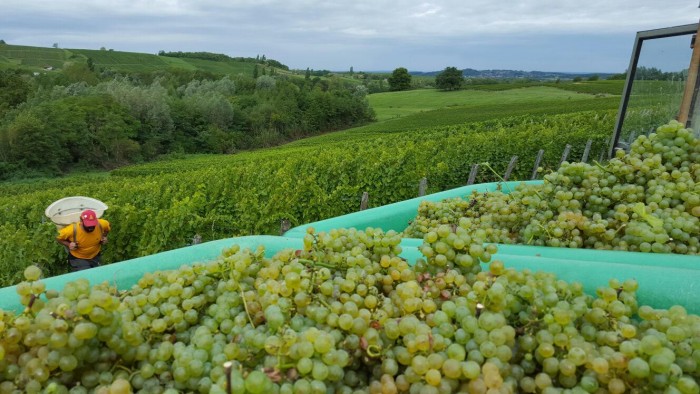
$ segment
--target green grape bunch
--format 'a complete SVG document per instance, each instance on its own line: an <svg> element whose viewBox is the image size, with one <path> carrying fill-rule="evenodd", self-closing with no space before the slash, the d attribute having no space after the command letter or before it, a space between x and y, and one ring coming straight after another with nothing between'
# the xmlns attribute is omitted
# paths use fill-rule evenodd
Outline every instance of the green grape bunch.
<svg viewBox="0 0 700 394"><path fill-rule="evenodd" d="M558 170L545 175L543 184L520 184L509 193L499 190L483 193L474 192L464 198L452 198L437 202L421 202L417 215L403 232L407 237L424 238L441 225L457 225L466 218L472 231L485 231L484 242L663 253L698 254L700 249L700 140L693 131L672 120L648 136L642 135L633 142L629 153L618 149L614 158L605 164L569 163L565 161Z"/></svg>
<svg viewBox="0 0 700 394"><path fill-rule="evenodd" d="M376 229L336 229L321 233L309 228L299 250L285 249L268 258L263 247L249 249L233 245L214 261L146 274L127 290L119 290L108 283L90 284L85 278L69 283L60 291L45 290L38 267L28 267L17 293L26 308L19 314L0 311L0 393L314 393L371 394L400 393L638 393L700 393L700 316L689 314L681 305L661 310L637 303L638 284L634 279L612 280L593 294L586 294L581 283L559 280L554 274L509 268L498 256L497 246L483 242L491 234L481 228L473 231L474 220L461 218L458 225L442 224L426 234L419 258L411 262L402 257L401 233Z"/></svg>

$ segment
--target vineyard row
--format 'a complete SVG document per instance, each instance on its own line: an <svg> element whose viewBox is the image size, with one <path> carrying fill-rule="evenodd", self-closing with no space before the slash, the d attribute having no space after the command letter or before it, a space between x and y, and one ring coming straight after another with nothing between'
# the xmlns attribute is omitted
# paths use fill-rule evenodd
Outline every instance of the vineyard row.
<svg viewBox="0 0 700 394"><path fill-rule="evenodd" d="M591 140L591 154L597 155L606 150L615 114L610 111L539 117L526 117L393 134L361 142L266 151L256 154L195 158L195 166L184 160L165 163L162 172L155 167L124 169L109 177L95 177L92 182L74 183L19 194L10 192L0 200L0 285L6 286L18 282L26 265L39 263L48 276L66 272L65 251L54 242L56 227L42 215L44 208L57 199L72 195L86 195L104 201L109 207L104 217L114 224L110 242L104 251L103 261L115 262L185 246L198 234L203 241L253 234L278 234L282 218L295 226L356 211L358 199L364 191L372 195L372 207L416 197L416 184L423 178L431 180L426 192L431 193L464 185L474 163L488 162L494 171L481 171L472 178L475 183L497 181L504 174L512 156L536 157L541 148L545 151L540 165L545 171L557 168L566 145L571 145L570 157L581 157L587 141ZM512 180L530 179L532 166L515 164L510 176Z"/></svg>

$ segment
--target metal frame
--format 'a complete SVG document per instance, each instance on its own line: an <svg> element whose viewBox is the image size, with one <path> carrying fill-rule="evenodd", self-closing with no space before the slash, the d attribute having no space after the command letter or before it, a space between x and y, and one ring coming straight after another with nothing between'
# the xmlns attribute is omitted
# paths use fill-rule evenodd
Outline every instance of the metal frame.
<svg viewBox="0 0 700 394"><path fill-rule="evenodd" d="M637 32L629 65L620 105L617 115L612 143L609 150L609 158L613 157L618 146L619 140L626 111L635 75L637 65L641 51L642 45L645 40L685 35L693 34L697 32L700 25L699 23L685 25Z"/></svg>

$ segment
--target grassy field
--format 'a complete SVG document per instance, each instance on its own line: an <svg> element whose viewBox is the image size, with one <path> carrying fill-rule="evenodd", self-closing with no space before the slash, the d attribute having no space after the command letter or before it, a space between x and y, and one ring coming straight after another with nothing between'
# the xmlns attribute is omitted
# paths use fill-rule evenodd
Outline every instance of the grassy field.
<svg viewBox="0 0 700 394"><path fill-rule="evenodd" d="M399 133L429 127L447 126L472 122L478 122L515 116L527 116L552 115L583 111L605 111L618 109L621 97L605 93L611 90L611 86L622 86L619 81L596 81L585 83L588 94L572 93L572 84L559 84L567 89L537 86L520 87L520 85L502 84L513 88L506 90L480 91L476 90L466 90L455 92L443 92L432 89L374 94L369 96L370 103L377 114L378 121L364 126L296 141L288 144L294 146L306 146L321 143L341 143L391 133Z"/></svg>
<svg viewBox="0 0 700 394"><path fill-rule="evenodd" d="M369 96L370 105L374 108L377 115L377 120L383 121L422 112L450 107L465 107L469 106L492 107L508 106L522 104L532 107L538 103L545 105L555 102L566 102L585 101L594 99L591 94L581 93L545 86L534 86L523 88L494 91L470 90L463 90L446 92L433 89L425 89L402 92L393 92L374 94Z"/></svg>
<svg viewBox="0 0 700 394"><path fill-rule="evenodd" d="M624 80L597 80L595 81L581 81L575 82L571 81L549 82L528 81L518 82L481 84L467 85L467 89L490 91L498 91L537 86L545 86L582 93L597 94L621 95L624 87Z"/></svg>

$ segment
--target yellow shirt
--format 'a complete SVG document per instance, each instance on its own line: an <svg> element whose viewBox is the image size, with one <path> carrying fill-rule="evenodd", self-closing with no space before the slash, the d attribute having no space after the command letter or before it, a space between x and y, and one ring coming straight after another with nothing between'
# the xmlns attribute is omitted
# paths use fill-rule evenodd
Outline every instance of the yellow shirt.
<svg viewBox="0 0 700 394"><path fill-rule="evenodd" d="M91 233L84 230L80 223L72 224L65 227L60 230L57 239L65 241L77 242L78 246L75 250L71 250L70 253L77 258L84 259L90 259L95 257L101 250L101 245L100 243L101 237L106 235L111 230L110 223L106 220L102 219L98 219L103 231L98 227ZM74 224L75 226L75 232L77 240L73 240L74 234Z"/></svg>

